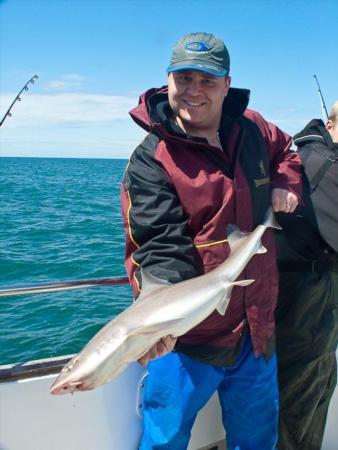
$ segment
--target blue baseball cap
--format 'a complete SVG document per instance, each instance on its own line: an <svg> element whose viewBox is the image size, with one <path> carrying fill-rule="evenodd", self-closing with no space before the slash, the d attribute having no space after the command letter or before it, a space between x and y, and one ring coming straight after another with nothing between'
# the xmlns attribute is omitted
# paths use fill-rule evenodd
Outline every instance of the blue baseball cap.
<svg viewBox="0 0 338 450"><path fill-rule="evenodd" d="M182 70L195 70L202 71L217 77L223 77L229 75L230 69L230 59L228 51L223 41L211 34L203 32L189 34L181 38L174 47L170 63L167 69L167 72L174 72Z"/></svg>

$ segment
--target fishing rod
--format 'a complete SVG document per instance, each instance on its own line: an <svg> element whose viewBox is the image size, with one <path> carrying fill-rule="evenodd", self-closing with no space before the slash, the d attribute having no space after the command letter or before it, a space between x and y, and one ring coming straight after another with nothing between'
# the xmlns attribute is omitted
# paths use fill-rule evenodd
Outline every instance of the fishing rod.
<svg viewBox="0 0 338 450"><path fill-rule="evenodd" d="M20 95L21 95L23 91L28 91L29 89L29 84L34 84L37 79L39 78L38 75L34 75L24 86L20 91L15 98L7 111L3 117L0 123L0 127L2 126L4 122L7 117L12 117L12 113L10 112L16 101L21 101L21 99Z"/></svg>
<svg viewBox="0 0 338 450"><path fill-rule="evenodd" d="M124 285L129 283L128 277L113 277L111 278L85 279L79 280L70 280L62 282L43 283L32 286L33 285L15 286L5 286L0 289L0 297L5 296L14 296L26 294L33 294L50 292L63 291L75 289L83 289L98 286L103 286Z"/></svg>
<svg viewBox="0 0 338 450"><path fill-rule="evenodd" d="M320 99L323 115L326 120L326 122L329 118L328 112L326 107L325 103L321 90L318 80L316 75L313 75L313 76L315 79L318 89L318 91Z"/></svg>

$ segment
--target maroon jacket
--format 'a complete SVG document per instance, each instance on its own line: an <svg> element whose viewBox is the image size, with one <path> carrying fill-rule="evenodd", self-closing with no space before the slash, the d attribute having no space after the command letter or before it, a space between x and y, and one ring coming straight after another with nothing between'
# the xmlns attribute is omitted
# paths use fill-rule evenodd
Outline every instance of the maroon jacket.
<svg viewBox="0 0 338 450"><path fill-rule="evenodd" d="M168 101L166 88L159 90L152 89L141 97L138 107L131 111L132 118L150 133L133 153L126 170L122 188L122 206L126 236L126 268L136 298L141 289L140 266L144 267L154 276L175 283L210 271L226 259L229 254L226 232L227 224L237 224L242 231L250 231L261 222L270 204L271 187L287 189L298 195L300 190L299 157L289 151L291 138L266 121L256 112L246 109L250 91L231 88L224 102L219 135L224 151L210 145L205 139L188 136L175 124ZM274 243L272 230L266 230L262 243L269 249L267 253L254 256L239 278L255 279L255 283L245 288L235 286L225 317L216 312L179 339L176 348L201 361L219 365L234 363L243 334L250 333L256 355L264 353L268 356L273 348L274 326L274 311L277 297L278 285Z"/></svg>

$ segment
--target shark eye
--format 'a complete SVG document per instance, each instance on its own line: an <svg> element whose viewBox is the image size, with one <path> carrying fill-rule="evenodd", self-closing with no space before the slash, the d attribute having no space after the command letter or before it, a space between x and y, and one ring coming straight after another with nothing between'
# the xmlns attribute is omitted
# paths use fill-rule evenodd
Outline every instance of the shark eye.
<svg viewBox="0 0 338 450"><path fill-rule="evenodd" d="M74 365L67 365L69 366L65 366L62 370L62 372L68 372L72 370L73 366Z"/></svg>

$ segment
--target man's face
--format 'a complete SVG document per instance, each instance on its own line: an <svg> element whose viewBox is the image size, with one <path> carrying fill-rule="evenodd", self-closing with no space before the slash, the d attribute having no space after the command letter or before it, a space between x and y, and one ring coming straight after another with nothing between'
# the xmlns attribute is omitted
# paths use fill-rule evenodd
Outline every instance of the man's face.
<svg viewBox="0 0 338 450"><path fill-rule="evenodd" d="M328 120L326 127L329 132L334 143L338 143L338 123L335 124L332 120Z"/></svg>
<svg viewBox="0 0 338 450"><path fill-rule="evenodd" d="M201 135L218 129L222 110L223 101L228 92L230 85L230 77L216 77L203 72L192 70L187 71L182 71L172 72L168 74L168 94L170 106L175 114L181 121L185 131L190 134Z"/></svg>

